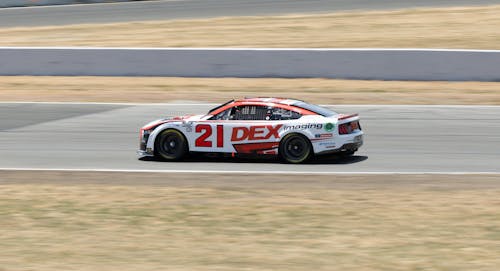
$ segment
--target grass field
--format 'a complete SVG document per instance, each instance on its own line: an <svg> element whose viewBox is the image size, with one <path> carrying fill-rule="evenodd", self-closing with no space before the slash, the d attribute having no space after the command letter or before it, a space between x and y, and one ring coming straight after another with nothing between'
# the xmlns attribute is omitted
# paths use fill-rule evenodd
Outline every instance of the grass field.
<svg viewBox="0 0 500 271"><path fill-rule="evenodd" d="M0 172L0 270L273 270L496 270L500 264L498 249L500 242L500 179L496 176L294 176L253 176L215 175L201 176L181 174L149 174L145 179L143 174L95 173L39 173L29 174Z"/></svg>
<svg viewBox="0 0 500 271"><path fill-rule="evenodd" d="M496 82L412 82L390 81L369 81L314 79L248 79L226 78L211 79L207 78L170 78L148 77L21 77L0 77L0 101L70 101L113 102L153 102L184 101L221 102L234 98L241 98L247 96L264 96L291 97L321 104L479 104L500 105L500 83Z"/></svg>
<svg viewBox="0 0 500 271"><path fill-rule="evenodd" d="M465 48L478 49L500 49L500 5L479 7L443 8L410 9L391 11L333 13L329 14L303 14L279 16L231 17L207 19L128 22L124 23L34 27L0 28L0 46L82 46L155 47L322 47L330 48L351 47Z"/></svg>

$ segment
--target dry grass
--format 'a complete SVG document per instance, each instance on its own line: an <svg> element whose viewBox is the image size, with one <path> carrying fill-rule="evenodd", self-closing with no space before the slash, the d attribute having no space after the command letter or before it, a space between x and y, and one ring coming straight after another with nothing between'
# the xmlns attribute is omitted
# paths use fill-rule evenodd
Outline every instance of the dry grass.
<svg viewBox="0 0 500 271"><path fill-rule="evenodd" d="M318 103L343 104L489 104L496 105L500 104L500 82L415 82L312 79L248 79L226 78L219 79L199 78L124 77L20 77L0 77L0 101L86 101L109 102L160 102L188 100L214 102L247 96L283 96L296 98Z"/></svg>
<svg viewBox="0 0 500 271"><path fill-rule="evenodd" d="M142 174L129 175L113 174L79 174L63 173L59 175L35 174L24 181L18 172L10 174L0 173L0 233L0 270L355 270L496 270L500 264L498 249L500 242L500 190L498 177L367 176L361 177L299 176L259 176L263 179L240 176L197 176L152 174L146 177ZM48 183L35 183L38 178L49 178ZM152 186L142 183L158 182Z"/></svg>
<svg viewBox="0 0 500 271"><path fill-rule="evenodd" d="M152 21L64 26L52 26L21 28L0 28L0 46L113 46L124 47L129 46L152 47L328 47L375 47L448 48L500 49L500 5L479 7L411 9L395 11L360 12L277 16L233 17L209 19Z"/></svg>

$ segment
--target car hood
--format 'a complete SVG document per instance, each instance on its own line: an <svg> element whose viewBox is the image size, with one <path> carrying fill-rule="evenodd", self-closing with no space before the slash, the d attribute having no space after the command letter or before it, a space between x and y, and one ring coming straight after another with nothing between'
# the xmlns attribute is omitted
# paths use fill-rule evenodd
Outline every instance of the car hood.
<svg viewBox="0 0 500 271"><path fill-rule="evenodd" d="M148 123L141 128L143 130L148 130L153 129L162 124L171 122L188 121L192 121L199 120L205 115L186 115L184 116L180 116L158 119Z"/></svg>

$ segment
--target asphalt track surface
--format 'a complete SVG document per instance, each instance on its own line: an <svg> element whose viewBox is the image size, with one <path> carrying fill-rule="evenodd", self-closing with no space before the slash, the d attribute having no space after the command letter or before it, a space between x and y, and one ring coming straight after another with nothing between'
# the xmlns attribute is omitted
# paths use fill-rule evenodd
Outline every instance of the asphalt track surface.
<svg viewBox="0 0 500 271"><path fill-rule="evenodd" d="M345 113L359 112L365 133L365 144L355 156L346 159L324 158L300 165L283 164L277 160L229 159L217 159L197 157L181 162L164 162L138 159L135 152L138 147L138 129L145 123L157 118L190 113L205 113L212 105L161 104L151 105L115 104L68 104L46 103L0 103L0 168L83 169L124 170L195 171L242 172L265 172L358 173L362 172L423 173L500 172L500 106L448 106L334 106L337 111Z"/></svg>
<svg viewBox="0 0 500 271"><path fill-rule="evenodd" d="M168 0L166 1L154 1L119 3L73 5L41 7L7 8L0 9L0 27L59 25L89 23L101 23L133 21L179 19L206 18L226 16L238 16L271 15L297 13L335 12L353 10L372 10L395 9L426 7L466 6L479 5L500 4L500 0L375 0L247 0Z"/></svg>

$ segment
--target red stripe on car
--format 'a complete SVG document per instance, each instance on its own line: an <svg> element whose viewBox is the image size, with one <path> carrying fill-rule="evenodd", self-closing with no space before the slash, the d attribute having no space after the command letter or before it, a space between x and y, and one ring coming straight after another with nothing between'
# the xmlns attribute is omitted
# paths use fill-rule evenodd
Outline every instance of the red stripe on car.
<svg viewBox="0 0 500 271"><path fill-rule="evenodd" d="M253 143L237 144L233 144L233 146L238 153L257 153L260 151L262 152L267 150L271 150L277 148L278 148L279 144L278 142L265 142L263 143Z"/></svg>

